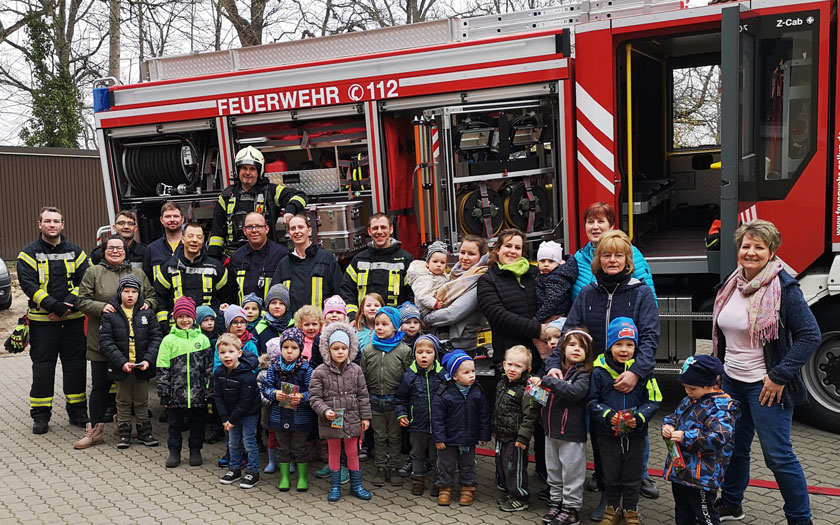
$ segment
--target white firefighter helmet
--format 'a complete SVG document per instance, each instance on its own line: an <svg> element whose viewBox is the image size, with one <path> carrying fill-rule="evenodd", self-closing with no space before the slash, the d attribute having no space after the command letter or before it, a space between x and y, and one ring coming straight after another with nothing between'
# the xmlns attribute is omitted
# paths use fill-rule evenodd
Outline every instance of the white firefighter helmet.
<svg viewBox="0 0 840 525"><path fill-rule="evenodd" d="M263 154L259 150L252 146L247 146L237 152L235 159L235 165L237 173L238 174L240 166L245 165L252 165L256 167L258 171L259 177L263 176L265 163Z"/></svg>

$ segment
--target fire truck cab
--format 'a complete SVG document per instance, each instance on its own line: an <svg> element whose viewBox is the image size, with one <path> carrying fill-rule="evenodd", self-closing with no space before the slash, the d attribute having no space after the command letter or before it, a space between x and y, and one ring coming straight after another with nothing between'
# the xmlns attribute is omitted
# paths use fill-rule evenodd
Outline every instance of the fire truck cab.
<svg viewBox="0 0 840 525"><path fill-rule="evenodd" d="M417 256L427 243L440 239L455 249L465 234L476 234L492 240L504 226L525 230L532 256L541 240L558 239L571 254L587 242L580 214L592 202L605 201L619 211L621 225L648 260L655 278L662 322L658 370L673 373L695 349L695 337L709 337L714 287L736 267L732 235L739 222L760 218L776 223L784 237L779 256L800 284L824 331L823 344L803 369L812 402L798 411L816 425L840 432L840 328L836 295L840 290L840 163L840 135L837 130L837 24L834 1L756 0L688 8L679 0L582 1L526 12L432 22L218 52L150 59L144 63L145 82L125 86L104 78L94 93L97 133L110 216L123 207L138 210L141 242L159 234L157 217L163 200L178 200L193 219L208 220L220 192L235 181L234 154L247 144L259 148L267 158L267 178L306 191L318 242L347 259L364 246L366 217L377 211L394 213L402 246ZM715 221L720 220L720 238L708 234Z"/></svg>

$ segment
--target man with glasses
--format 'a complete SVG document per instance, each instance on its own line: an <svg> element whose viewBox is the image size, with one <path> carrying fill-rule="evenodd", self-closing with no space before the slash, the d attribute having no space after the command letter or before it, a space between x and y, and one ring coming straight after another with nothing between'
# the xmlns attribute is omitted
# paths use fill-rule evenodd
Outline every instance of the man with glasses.
<svg viewBox="0 0 840 525"><path fill-rule="evenodd" d="M228 274L221 262L208 256L205 252L204 241L204 232L200 224L191 221L183 230L183 244L177 248L174 255L166 262L156 267L154 271L154 287L158 301L158 309L157 318L163 328L168 331L170 314L178 297L186 296L192 298L197 306L207 305L217 310L228 298Z"/></svg>
<svg viewBox="0 0 840 525"><path fill-rule="evenodd" d="M43 434L48 432L52 409L56 362L61 359L66 409L70 424L84 428L88 422L86 402L86 377L84 315L76 306L81 281L91 262L81 248L63 237L64 219L60 210L54 207L43 207L39 215L38 226L40 233L39 238L22 249L17 260L17 271L21 289L29 298L29 310L32 371L32 384L30 392L30 414L33 420L32 433Z"/></svg>
<svg viewBox="0 0 840 525"><path fill-rule="evenodd" d="M256 211L247 214L244 220L243 232L247 240L247 244L237 249L231 256L228 266L230 276L234 281L237 292L237 304L241 304L244 297L251 293L255 293L264 300L279 261L288 254L288 248L268 238L269 227L264 216Z"/></svg>
<svg viewBox="0 0 840 525"><path fill-rule="evenodd" d="M125 260L129 262L133 268L142 268L146 250L146 246L136 241L135 236L137 229L137 221L135 213L123 209L117 216L115 223L111 229L114 233L125 240L128 246L128 250L125 255ZM104 243L95 247L91 253L90 257L92 265L97 265L104 257Z"/></svg>

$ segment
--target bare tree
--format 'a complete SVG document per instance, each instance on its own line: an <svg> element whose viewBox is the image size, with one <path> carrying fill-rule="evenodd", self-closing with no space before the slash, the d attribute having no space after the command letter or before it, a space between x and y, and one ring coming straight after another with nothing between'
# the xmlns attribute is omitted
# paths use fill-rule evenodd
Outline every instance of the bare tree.
<svg viewBox="0 0 840 525"><path fill-rule="evenodd" d="M716 65L675 69L673 73L673 148L685 148L720 144L720 67Z"/></svg>

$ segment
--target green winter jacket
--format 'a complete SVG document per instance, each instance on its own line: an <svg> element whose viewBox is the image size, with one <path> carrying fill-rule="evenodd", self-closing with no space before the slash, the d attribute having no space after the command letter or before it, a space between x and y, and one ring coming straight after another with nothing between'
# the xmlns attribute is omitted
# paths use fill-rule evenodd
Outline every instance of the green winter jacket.
<svg viewBox="0 0 840 525"><path fill-rule="evenodd" d="M361 366L364 373L369 395L394 395L399 387L403 374L413 362L411 347L402 342L389 352L384 352L375 348L372 344L368 344L363 351Z"/></svg>
<svg viewBox="0 0 840 525"><path fill-rule="evenodd" d="M503 375L497 386L495 400L495 404L491 419L491 427L497 441L501 443L515 441L528 445L534 432L535 423L539 413L538 405L531 396L524 394L528 383L528 376L524 374L518 380L511 382Z"/></svg>
<svg viewBox="0 0 840 525"><path fill-rule="evenodd" d="M184 330L173 327L170 333L161 342L156 363L157 369L157 389L161 405L176 408L192 408L205 406L212 370L214 354L208 338L202 334L200 328Z"/></svg>

